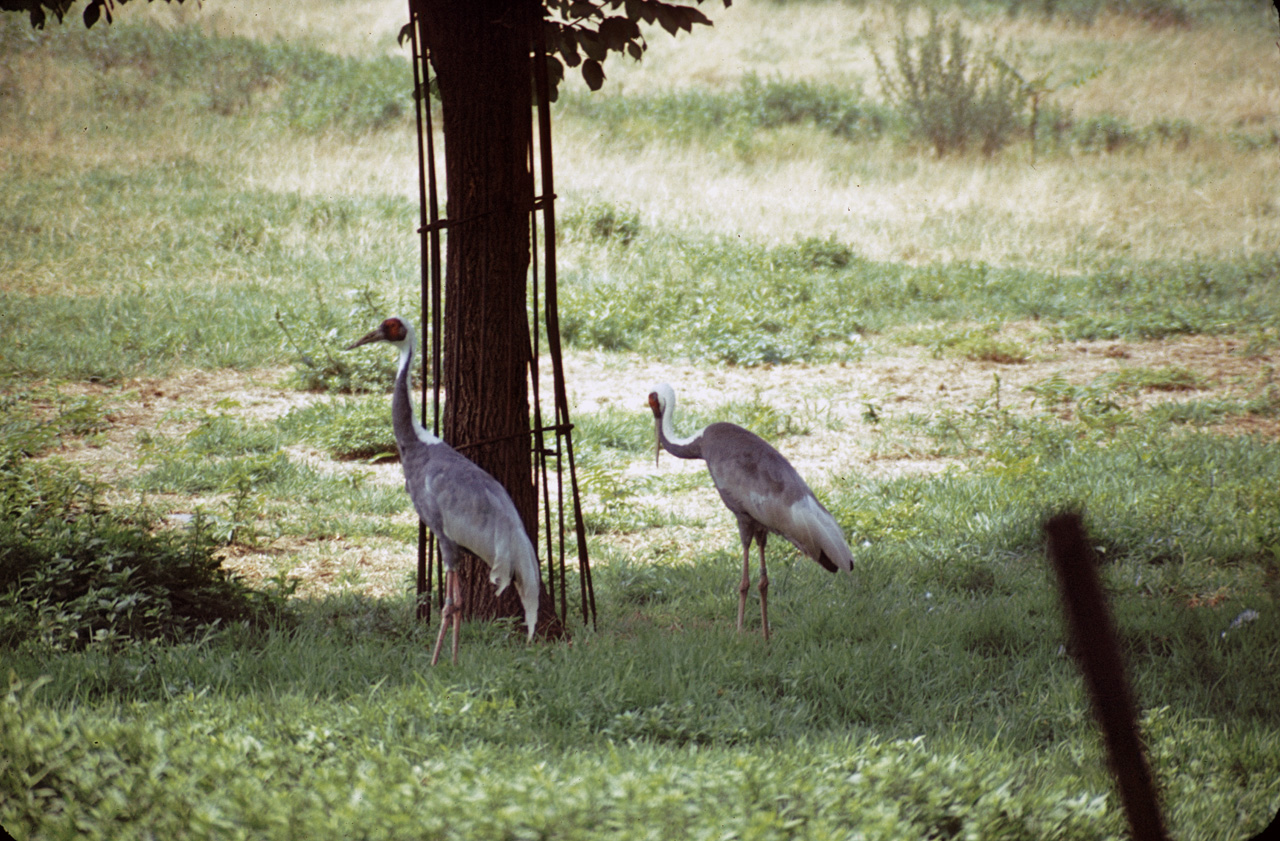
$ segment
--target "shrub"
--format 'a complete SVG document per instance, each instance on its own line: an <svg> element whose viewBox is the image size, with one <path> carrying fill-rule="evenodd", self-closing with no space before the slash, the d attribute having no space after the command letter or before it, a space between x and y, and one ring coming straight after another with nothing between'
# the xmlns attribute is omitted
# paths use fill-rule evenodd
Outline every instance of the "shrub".
<svg viewBox="0 0 1280 841"><path fill-rule="evenodd" d="M115 643L131 640L189 640L217 625L230 622L264 623L284 607L278 595L253 591L221 566L208 531L200 517L186 530L161 529L145 511L116 512L101 505L96 484L67 469L34 464L24 459L0 469L0 646L12 648L28 642L58 648L80 648L93 643Z"/></svg>
<svg viewBox="0 0 1280 841"><path fill-rule="evenodd" d="M1099 115L1082 121L1077 124L1073 133L1076 144L1084 151L1102 151L1108 153L1116 152L1127 146L1141 143L1141 138L1128 121L1109 115Z"/></svg>
<svg viewBox="0 0 1280 841"><path fill-rule="evenodd" d="M908 37L904 26L894 45L895 61L892 72L876 53L875 60L881 85L914 137L929 142L938 155L963 152L977 145L986 156L998 151L1023 127L1027 96L1016 74L1005 62L997 62L989 46L980 56L974 53L971 40L964 35L957 20L945 26L934 12L924 36Z"/></svg>
<svg viewBox="0 0 1280 841"><path fill-rule="evenodd" d="M832 85L818 85L804 81L770 80L762 83L753 73L744 78L739 96L748 115L747 122L753 128L766 129L811 122L814 126L845 140L879 137L890 122L889 116L879 108L862 101L860 91Z"/></svg>
<svg viewBox="0 0 1280 841"><path fill-rule="evenodd" d="M954 330L942 328L928 328L917 331L916 341L930 349L934 358L941 358L946 355L977 361L985 361L1003 364L1020 364L1028 361L1031 355L1028 349L1016 340L998 336L999 325L991 324Z"/></svg>
<svg viewBox="0 0 1280 841"><path fill-rule="evenodd" d="M807 237L798 241L795 245L795 255L802 268L809 270L836 270L846 268L857 256L849 244L839 242L832 233L825 240L814 236Z"/></svg>

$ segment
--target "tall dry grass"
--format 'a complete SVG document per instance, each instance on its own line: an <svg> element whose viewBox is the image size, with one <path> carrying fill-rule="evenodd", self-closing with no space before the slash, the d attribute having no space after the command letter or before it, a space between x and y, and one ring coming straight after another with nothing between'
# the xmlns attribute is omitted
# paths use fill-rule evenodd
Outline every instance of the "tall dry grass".
<svg viewBox="0 0 1280 841"><path fill-rule="evenodd" d="M713 148L677 142L620 150L597 127L561 121L558 126L558 181L567 192L631 204L651 221L771 241L833 234L872 258L914 261L974 260L1060 268L1118 258L1223 258L1280 247L1280 170L1275 155L1240 148L1229 133L1280 131L1280 57L1275 48L1276 26L1260 9L1256 21L1209 22L1190 28L1155 28L1136 20L1107 17L1092 26L992 15L964 23L976 46L991 45L1030 78L1042 77L1053 90L1044 103L1079 120L1105 114L1140 128L1158 120L1190 123L1194 135L1186 145L1156 143L1115 154L1065 152L1031 157L1027 143L1018 143L996 158L935 159L927 150L905 150L884 144L848 144L814 132L782 130L754 137L748 144ZM744 1L713 15L716 24L673 39L656 31L644 62L612 61L604 95L657 95L688 87L732 91L745 75L843 85L878 98L874 53L889 59L903 20L891 7ZM910 31L922 29L927 16L921 10L905 18Z"/></svg>
<svg viewBox="0 0 1280 841"><path fill-rule="evenodd" d="M395 40L399 30L408 21L408 4L402 0L344 0L340 2L311 2L277 3L266 0L218 0L210 3L136 3L122 8L118 14L122 20L145 19L166 26L200 26L208 33L222 37L242 37L270 41L302 42L339 55L370 56L401 51Z"/></svg>
<svg viewBox="0 0 1280 841"><path fill-rule="evenodd" d="M1209 257L1227 259L1246 252L1280 249L1280 180L1274 156L1237 150L1222 142L1180 150L1162 146L1114 155L1065 155L1033 160L1018 148L994 160L971 158L938 161L928 151L909 155L882 145L849 146L812 137L774 139L775 153L750 162L697 147L653 146L640 152L611 149L585 127L560 124L558 182L567 193L630 204L652 223L774 242L790 241L799 236L835 236L871 259L917 261L978 260L996 264L1067 267L1120 257L1139 259Z"/></svg>
<svg viewBox="0 0 1280 841"><path fill-rule="evenodd" d="M1237 148L1228 133L1280 131L1280 59L1275 51L1275 23L1260 11L1257 18L1160 29L1130 19L1106 18L1091 26L995 15L965 21L977 44L988 39L1029 77L1047 75L1051 85L1101 70L1086 83L1052 92L1046 101L1081 118L1106 113L1139 126L1157 119L1187 121L1197 134L1186 148L1157 144L1116 154L1030 154L1022 142L995 158L936 159L928 152L879 143L849 143L806 129L771 130L737 145L708 148L681 138L637 148L617 148L600 125L556 118L557 181L566 200L596 198L633 206L651 223L773 242L833 234L870 258L918 262L956 260L1062 267L1117 258L1223 257L1280 248L1280 170L1274 154ZM95 96L93 80L70 73L36 53L23 56L5 69L33 88L22 132L4 133L0 146L6 156L38 169L183 157L214 162L231 177L267 190L315 195L386 194L416 197L416 168L411 131L399 129L359 137L257 132L250 123L239 140L180 123L155 123L146 144L99 130L90 144L68 137L60 115L80 109ZM742 0L728 9L713 9L715 24L675 38L653 30L644 62L611 58L604 96L654 95L686 87L729 92L747 75L841 85L878 97L873 55L889 56L902 19L892 6ZM404 12L400 2L307 3L284 6L257 0L199 5L129 4L120 19L146 16L172 26L198 26L220 35L309 43L334 51L371 55L393 50ZM923 11L906 19L912 29L924 25Z"/></svg>

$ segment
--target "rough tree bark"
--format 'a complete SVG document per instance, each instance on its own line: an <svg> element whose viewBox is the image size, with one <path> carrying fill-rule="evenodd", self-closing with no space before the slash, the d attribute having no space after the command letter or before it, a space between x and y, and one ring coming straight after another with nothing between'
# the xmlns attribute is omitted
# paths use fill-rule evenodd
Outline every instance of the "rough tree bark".
<svg viewBox="0 0 1280 841"><path fill-rule="evenodd" d="M526 284L530 255L529 215L535 185L527 158L532 128L531 96L530 25L540 18L537 0L411 0L423 23L422 36L439 84L445 141L448 228L443 324L444 439L493 475L508 491L537 546L537 501L533 484L527 374L530 355ZM495 600L485 565L466 552L458 568L464 597L464 617L521 617L521 604L512 590ZM538 632L560 633L544 586Z"/></svg>

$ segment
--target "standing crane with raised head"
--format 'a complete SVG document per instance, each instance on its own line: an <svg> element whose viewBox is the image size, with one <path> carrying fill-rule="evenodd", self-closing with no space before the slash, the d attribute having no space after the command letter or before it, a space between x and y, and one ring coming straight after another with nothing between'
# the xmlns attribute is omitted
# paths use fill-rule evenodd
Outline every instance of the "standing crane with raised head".
<svg viewBox="0 0 1280 841"><path fill-rule="evenodd" d="M750 585L750 548L753 541L759 544L760 562L759 594L764 638L768 641L770 634L767 609L768 578L765 560L765 544L769 532L780 535L831 572L852 570L853 556L840 527L790 463L773 446L755 434L733 423L715 422L688 437L676 438L672 424L676 401L674 389L666 383L655 386L648 398L655 420L658 447L682 459L703 459L723 502L737 519L743 554L743 569L740 587L737 628L742 632L746 600Z"/></svg>
<svg viewBox="0 0 1280 841"><path fill-rule="evenodd" d="M455 567L458 547L470 550L490 567L490 579L499 595L513 582L524 608L529 640L534 636L541 584L538 558L510 496L497 480L439 438L427 431L413 414L408 382L414 351L414 331L405 319L393 315L347 349L383 340L397 346L400 356L392 397L392 424L409 495L419 516L436 537L445 574L445 596L440 631L433 651L432 666L438 661L446 629L452 625L452 660L457 662L459 628L463 601Z"/></svg>

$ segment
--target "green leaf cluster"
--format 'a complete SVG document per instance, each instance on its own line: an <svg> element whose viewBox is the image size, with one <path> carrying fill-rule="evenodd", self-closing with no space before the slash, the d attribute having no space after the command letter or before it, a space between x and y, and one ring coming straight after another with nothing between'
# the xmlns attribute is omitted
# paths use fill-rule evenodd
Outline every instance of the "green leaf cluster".
<svg viewBox="0 0 1280 841"><path fill-rule="evenodd" d="M282 344L291 351L295 364L291 384L309 391L347 393L386 393L395 377L398 359L394 354L344 350L354 341L392 312L409 311L406 300L401 299L393 306L384 294L367 285L346 292L346 302L331 302L319 285L312 286L312 301L276 309L275 320L283 336ZM429 337L418 337L418 362L422 359L421 347L428 346Z"/></svg>
<svg viewBox="0 0 1280 841"><path fill-rule="evenodd" d="M100 398L88 396L68 398L52 388L20 387L7 388L0 396L0 469L11 469L22 459L46 454L68 438L90 436L105 431L111 424L108 408Z"/></svg>
<svg viewBox="0 0 1280 841"><path fill-rule="evenodd" d="M648 46L639 24L658 24L671 35L691 31L694 25L711 25L711 21L694 5L656 0L544 0L543 36L547 52L547 71L552 100L557 99L559 83L563 80L567 68L579 68L584 81L592 91L600 90L605 80L604 62L610 53L625 54L635 60L640 60ZM727 8L732 0L724 0Z"/></svg>

